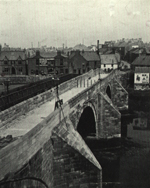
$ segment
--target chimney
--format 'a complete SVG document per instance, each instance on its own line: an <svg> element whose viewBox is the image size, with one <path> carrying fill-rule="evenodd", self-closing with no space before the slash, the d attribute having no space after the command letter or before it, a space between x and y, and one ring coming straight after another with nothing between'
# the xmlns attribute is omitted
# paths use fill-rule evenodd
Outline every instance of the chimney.
<svg viewBox="0 0 150 188"><path fill-rule="evenodd" d="M97 53L99 56L99 40L97 40Z"/></svg>
<svg viewBox="0 0 150 188"><path fill-rule="evenodd" d="M40 51L38 49L36 52L36 57L38 57L39 59L40 55Z"/></svg>
<svg viewBox="0 0 150 188"><path fill-rule="evenodd" d="M97 40L97 48L99 51L99 40Z"/></svg>
<svg viewBox="0 0 150 188"><path fill-rule="evenodd" d="M61 51L59 49L57 52L58 57L59 56L61 56Z"/></svg>

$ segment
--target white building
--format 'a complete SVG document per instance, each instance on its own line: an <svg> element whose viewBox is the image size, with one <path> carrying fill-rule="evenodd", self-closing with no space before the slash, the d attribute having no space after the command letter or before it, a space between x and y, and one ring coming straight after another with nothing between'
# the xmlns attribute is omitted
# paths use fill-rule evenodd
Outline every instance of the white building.
<svg viewBox="0 0 150 188"><path fill-rule="evenodd" d="M103 69L105 71L109 71L114 69L118 69L118 63L119 65L118 59L115 54L102 54L104 55L100 55L101 61L101 69Z"/></svg>

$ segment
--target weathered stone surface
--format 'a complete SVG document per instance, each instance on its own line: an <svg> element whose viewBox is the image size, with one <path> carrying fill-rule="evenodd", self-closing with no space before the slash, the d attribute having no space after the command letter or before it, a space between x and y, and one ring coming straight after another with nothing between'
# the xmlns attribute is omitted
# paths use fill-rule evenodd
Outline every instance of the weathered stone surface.
<svg viewBox="0 0 150 188"><path fill-rule="evenodd" d="M92 86L89 80L90 86L65 103L62 107L63 111L58 109L52 113L25 135L15 141L0 151L0 180L16 178L33 177L41 178L48 186L53 188L62 187L92 187L92 185L86 185L88 175L84 175L81 171L77 171L82 164L78 159L78 155L82 155L83 159L91 163L91 168L98 170L99 183L99 187L101 187L102 179L101 168L94 156L76 130L80 118L86 107L90 107L93 111L96 124L96 138L104 138L121 133L121 115L118 110L122 105L127 104L127 93L116 79L116 71L111 73L106 78L96 82ZM17 117L17 114L22 114L38 106L48 100L54 99L55 87L52 91L48 91L24 102L10 108L10 109L0 113L1 121L3 123L7 122L6 116L8 117L9 121ZM74 87L85 87L85 80L87 80L90 75L96 74L96 72L90 72L90 74L86 74L71 80L60 86L60 94ZM14 187L21 186L28 187L30 182L32 187L36 186L37 182L29 180L25 180L15 184ZM111 89L111 99L107 96L106 91L108 84ZM69 153L67 152L69 147ZM94 177L90 178L94 180Z"/></svg>

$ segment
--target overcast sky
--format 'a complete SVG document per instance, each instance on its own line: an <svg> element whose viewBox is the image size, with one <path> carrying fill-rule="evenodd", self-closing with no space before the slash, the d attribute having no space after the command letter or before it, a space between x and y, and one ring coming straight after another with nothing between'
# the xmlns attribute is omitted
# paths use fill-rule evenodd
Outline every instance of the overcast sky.
<svg viewBox="0 0 150 188"><path fill-rule="evenodd" d="M107 40L115 40L123 38L142 38L144 42L150 42L150 0L0 0L0 42L2 46L6 43L13 47L31 47L31 42L33 42L33 47L38 47L38 40L41 45L53 46L57 47L62 45L63 43L69 47L74 46L79 43L83 43L86 45L96 44L97 39L102 43Z"/></svg>

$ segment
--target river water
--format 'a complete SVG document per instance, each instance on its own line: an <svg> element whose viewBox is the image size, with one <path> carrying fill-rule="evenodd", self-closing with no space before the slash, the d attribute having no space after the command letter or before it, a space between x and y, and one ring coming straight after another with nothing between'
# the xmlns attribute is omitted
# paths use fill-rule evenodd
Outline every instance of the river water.
<svg viewBox="0 0 150 188"><path fill-rule="evenodd" d="M102 167L103 179L103 187L106 188L150 188L150 130L146 129L147 130L134 130L132 124L132 119L125 118L130 121L125 121L124 128L122 132L122 138L120 141L120 148L119 146L111 143L116 143L112 140L104 143L105 144L99 143L91 139L87 141L87 143ZM95 187L97 187L96 182L95 183Z"/></svg>

